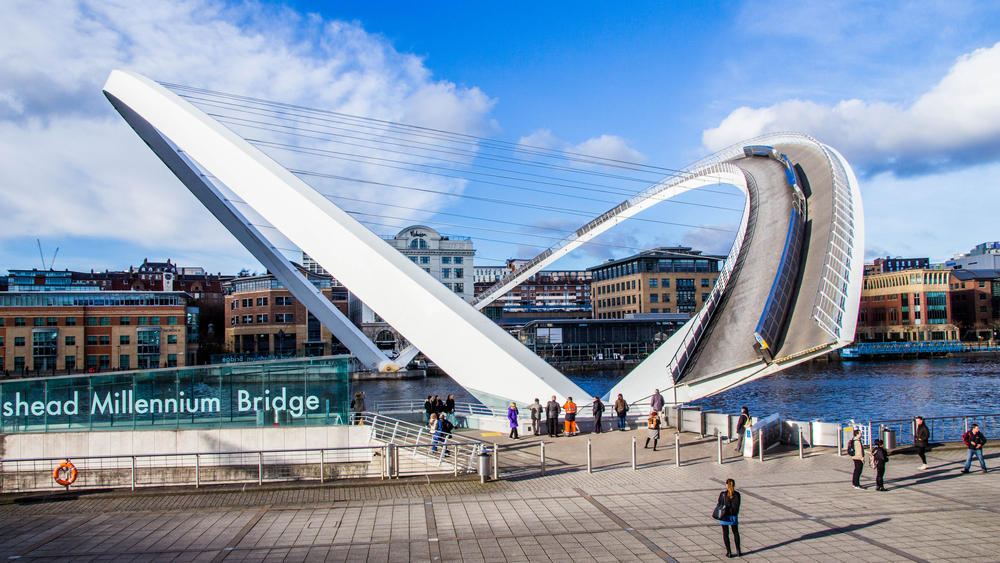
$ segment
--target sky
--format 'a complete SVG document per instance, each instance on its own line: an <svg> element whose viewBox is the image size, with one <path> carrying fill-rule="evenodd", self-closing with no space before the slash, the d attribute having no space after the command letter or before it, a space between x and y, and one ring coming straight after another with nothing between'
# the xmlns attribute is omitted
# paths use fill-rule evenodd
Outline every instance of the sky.
<svg viewBox="0 0 1000 563"><path fill-rule="evenodd" d="M6 0L0 10L0 269L41 267L36 239L40 240L48 266L57 247L56 269L125 269L147 258L226 273L262 268L145 147L102 96L101 87L112 69L132 70L159 81L418 126L571 154L584 154L658 167L615 181L589 176L592 190L522 189L470 177L450 178L385 167L352 165L280 150L265 151L285 166L368 180L368 184L314 178L308 182L384 236L416 222L474 239L478 265L496 265L511 257L530 258L562 232L574 229L626 197L617 195L741 140L776 130L807 133L842 152L860 178L866 225L866 256L928 257L939 262L1000 235L990 209L1000 209L1000 11L996 2L836 2L574 3L226 2L219 0L165 0L136 9L133 1ZM582 268L659 245L686 245L711 253L726 254L743 204L735 192L722 186L660 205L560 261L555 267ZM488 152L480 148L477 156L458 160L464 172L476 169ZM527 201L544 208L513 207L481 198ZM424 166L437 161L427 153L413 153L412 160ZM589 174L621 171L582 164ZM354 148L351 153L371 157L373 150Z"/></svg>

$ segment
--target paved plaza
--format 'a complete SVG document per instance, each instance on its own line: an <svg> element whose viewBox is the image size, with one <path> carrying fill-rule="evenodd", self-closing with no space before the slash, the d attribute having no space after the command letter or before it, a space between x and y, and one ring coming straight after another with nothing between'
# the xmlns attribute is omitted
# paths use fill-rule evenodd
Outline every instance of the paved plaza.
<svg viewBox="0 0 1000 563"><path fill-rule="evenodd" d="M726 464L717 464L717 441L685 433L681 468L674 465L673 431L664 430L660 451L642 450L645 431L559 438L546 445L547 475L539 476L537 437L512 442L505 437L485 437L500 443L501 481L483 485L471 477L411 478L390 482L342 481L331 484L272 484L200 489L180 488L6 495L0 505L0 559L26 561L377 561L517 561L535 563L551 561L713 561L725 559L720 526L709 517L726 478L734 478L743 498L740 516L743 553L746 561L1000 561L1000 472L959 474L966 452L960 447L935 448L929 455L930 470L918 472L916 455L894 455L887 467L887 492L874 492L873 472L866 469L864 491L850 488L851 460L822 447L800 459L795 447L770 452L763 462L735 457L731 445L725 444ZM639 439L638 471L631 470L630 445L633 434ZM586 439L593 438L594 473L586 473ZM1000 467L1000 448L987 447L987 465Z"/></svg>

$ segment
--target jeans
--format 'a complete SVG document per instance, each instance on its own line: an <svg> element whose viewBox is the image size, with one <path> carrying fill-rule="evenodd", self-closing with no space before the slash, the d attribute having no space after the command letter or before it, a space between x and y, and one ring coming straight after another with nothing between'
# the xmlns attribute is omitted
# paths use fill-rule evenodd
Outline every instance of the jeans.
<svg viewBox="0 0 1000 563"><path fill-rule="evenodd" d="M439 430L434 432L432 443L432 447L431 449L433 453L437 451L437 444L442 442L442 431Z"/></svg>
<svg viewBox="0 0 1000 563"><path fill-rule="evenodd" d="M860 487L860 477L862 473L864 465L864 461L855 459L854 462L854 470L852 478L852 484L856 487Z"/></svg>
<svg viewBox="0 0 1000 563"><path fill-rule="evenodd" d="M967 449L967 458L964 469L965 471L969 471L971 467L971 463L974 455L977 457L981 467L983 471L987 470L984 459L982 449Z"/></svg>
<svg viewBox="0 0 1000 563"><path fill-rule="evenodd" d="M627 430L626 417L623 413L618 416L618 426L619 430L623 430L621 431Z"/></svg>

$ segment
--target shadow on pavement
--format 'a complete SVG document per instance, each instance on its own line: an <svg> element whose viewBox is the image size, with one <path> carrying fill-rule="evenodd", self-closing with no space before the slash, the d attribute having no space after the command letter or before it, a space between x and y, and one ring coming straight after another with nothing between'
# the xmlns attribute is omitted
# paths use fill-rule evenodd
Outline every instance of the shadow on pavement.
<svg viewBox="0 0 1000 563"><path fill-rule="evenodd" d="M851 533L869 527L888 522L892 519L889 518L881 518L867 523L859 524L854 524L847 526L832 528L825 530L810 533L775 544L752 551L746 551L742 554L759 553L765 551L782 547L797 542L823 538L837 535Z"/></svg>

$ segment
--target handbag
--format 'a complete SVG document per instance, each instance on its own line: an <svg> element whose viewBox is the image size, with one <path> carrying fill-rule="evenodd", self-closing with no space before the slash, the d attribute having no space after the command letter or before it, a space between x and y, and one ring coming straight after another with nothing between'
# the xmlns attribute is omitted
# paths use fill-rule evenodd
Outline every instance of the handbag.
<svg viewBox="0 0 1000 563"><path fill-rule="evenodd" d="M712 514L712 518L716 520L729 520L729 511L728 507L725 502L720 502L715 508Z"/></svg>

